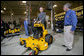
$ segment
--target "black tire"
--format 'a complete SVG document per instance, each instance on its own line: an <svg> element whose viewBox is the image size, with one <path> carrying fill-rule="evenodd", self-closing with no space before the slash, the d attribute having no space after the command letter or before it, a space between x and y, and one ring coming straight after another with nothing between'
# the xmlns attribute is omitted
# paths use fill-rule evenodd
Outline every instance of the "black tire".
<svg viewBox="0 0 84 56"><path fill-rule="evenodd" d="M21 41L20 44L21 45L22 45Z"/></svg>
<svg viewBox="0 0 84 56"><path fill-rule="evenodd" d="M27 48L25 43L24 46L26 48Z"/></svg>
<svg viewBox="0 0 84 56"><path fill-rule="evenodd" d="M31 50L30 46L29 48L28 46L28 50Z"/></svg>
<svg viewBox="0 0 84 56"><path fill-rule="evenodd" d="M52 35L48 34L45 36L45 40L48 44L48 45L52 44L53 40L53 39Z"/></svg>
<svg viewBox="0 0 84 56"><path fill-rule="evenodd" d="M25 44L26 44L25 40L21 40L25 43L23 44L22 43L21 41L20 44L20 45L24 45Z"/></svg>
<svg viewBox="0 0 84 56"><path fill-rule="evenodd" d="M36 54L34 53L37 51L33 50L32 51L32 55L36 55L38 55L39 51L40 50L36 47L35 47L38 51L38 53Z"/></svg>
<svg viewBox="0 0 84 56"><path fill-rule="evenodd" d="M35 51L33 49L32 51L32 55L35 55Z"/></svg>

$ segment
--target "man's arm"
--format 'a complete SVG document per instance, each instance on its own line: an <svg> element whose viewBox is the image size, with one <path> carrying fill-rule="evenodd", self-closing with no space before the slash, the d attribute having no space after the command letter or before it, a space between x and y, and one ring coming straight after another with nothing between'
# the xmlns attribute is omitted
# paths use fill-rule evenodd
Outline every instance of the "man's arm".
<svg viewBox="0 0 84 56"><path fill-rule="evenodd" d="M72 26L71 31L73 31L77 28L76 27L78 21L77 18L75 11L72 11L71 16Z"/></svg>

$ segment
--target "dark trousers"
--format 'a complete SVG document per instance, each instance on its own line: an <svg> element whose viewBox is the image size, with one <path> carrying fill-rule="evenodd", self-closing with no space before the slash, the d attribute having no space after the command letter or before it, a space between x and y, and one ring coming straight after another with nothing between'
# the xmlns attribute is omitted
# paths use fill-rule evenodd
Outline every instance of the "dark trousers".
<svg viewBox="0 0 84 56"><path fill-rule="evenodd" d="M46 22L45 20L44 24L45 30L46 28Z"/></svg>
<svg viewBox="0 0 84 56"><path fill-rule="evenodd" d="M45 30L46 28L46 24L44 24Z"/></svg>

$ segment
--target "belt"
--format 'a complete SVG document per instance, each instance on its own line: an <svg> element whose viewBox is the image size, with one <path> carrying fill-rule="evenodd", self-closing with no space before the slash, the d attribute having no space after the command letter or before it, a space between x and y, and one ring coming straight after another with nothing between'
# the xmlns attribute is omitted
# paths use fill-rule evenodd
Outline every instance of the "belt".
<svg viewBox="0 0 84 56"><path fill-rule="evenodd" d="M72 26L70 25L63 25L66 26Z"/></svg>

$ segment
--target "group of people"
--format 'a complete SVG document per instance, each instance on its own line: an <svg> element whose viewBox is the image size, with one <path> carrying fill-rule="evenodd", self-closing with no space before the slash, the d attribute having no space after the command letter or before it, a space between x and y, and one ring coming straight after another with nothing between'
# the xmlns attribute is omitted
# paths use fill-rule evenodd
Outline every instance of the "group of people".
<svg viewBox="0 0 84 56"><path fill-rule="evenodd" d="M25 17L24 25L25 31L27 36L31 35L29 34L30 30L33 34L34 33L33 30L34 20L31 21L26 18ZM40 9L40 13L37 18L36 21L41 22L43 25L44 23L45 30L46 28L46 18L45 20L46 16L46 14L47 13L43 12L43 7L40 7L39 11ZM29 26L30 24L31 26L32 27ZM29 27L30 27L30 28L29 29Z"/></svg>
<svg viewBox="0 0 84 56"><path fill-rule="evenodd" d="M66 50L66 51L70 51L72 49L74 37L74 31L75 31L78 20L77 19L76 12L75 11L70 9L71 5L70 3L66 3L63 8L63 9L66 13L64 19L64 45L61 46L68 48ZM43 23L46 29L46 21L45 16L46 18L46 14L47 13L43 12L43 7L40 7L40 13L37 18L36 20L42 23L42 25ZM27 20L27 18L24 22L25 29L26 33L26 35L30 35L28 33L27 26L28 28L28 24L26 20Z"/></svg>
<svg viewBox="0 0 84 56"><path fill-rule="evenodd" d="M75 11L70 9L71 5L72 4L68 3L64 5L63 9L66 13L64 19L64 45L61 46L66 47L67 47L66 51L70 51L72 49L74 37L74 32L76 28L77 23L77 19L76 12ZM31 25L29 21L31 20L29 20L26 18L25 17L24 26L26 35L29 36L29 34L30 36L29 31L33 33L33 26L34 28L33 24L34 26L34 22L32 19L31 23ZM44 24L45 30L46 28L46 18L45 20L46 16L46 14L47 13L43 12L43 7L39 7L41 8L38 10L40 10L40 14L38 16L36 20L37 21L42 22L40 23ZM1 35L4 36L3 34L4 30L4 25L5 25L3 21L1 21ZM7 28L9 28L8 25ZM30 26L31 26L31 27L30 28Z"/></svg>

